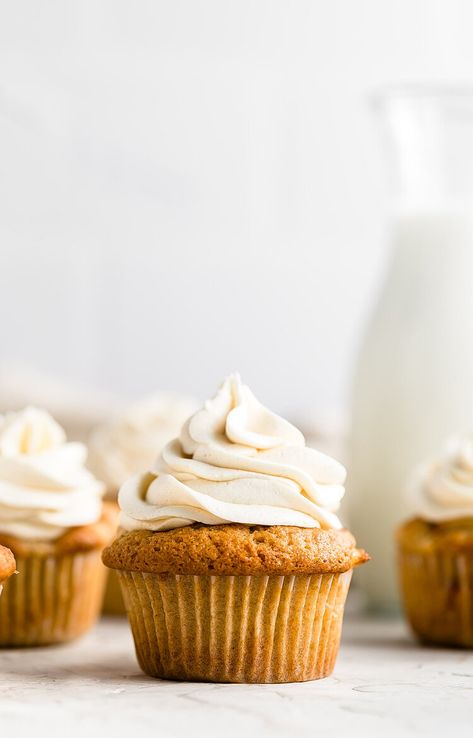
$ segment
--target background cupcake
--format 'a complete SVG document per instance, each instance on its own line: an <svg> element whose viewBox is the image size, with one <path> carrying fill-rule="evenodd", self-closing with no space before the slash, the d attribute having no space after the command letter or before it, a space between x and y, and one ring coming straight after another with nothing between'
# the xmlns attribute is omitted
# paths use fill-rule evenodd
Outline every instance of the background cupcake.
<svg viewBox="0 0 473 738"><path fill-rule="evenodd" d="M97 427L90 436L88 466L98 478L105 483L107 496L112 499L116 498L119 488L130 476L151 466L159 452L167 443L178 435L183 424L197 409L198 405L195 400L172 393L156 393L126 408L116 415L112 420Z"/></svg>
<svg viewBox="0 0 473 738"><path fill-rule="evenodd" d="M106 499L116 500L119 488L130 476L145 469L150 468L162 448L172 439L177 436L184 422L197 408L197 402L190 398L171 393L156 393L126 408L109 422L99 425L90 436L88 466L98 478L106 484ZM107 579L104 601L104 613L125 615L125 607L117 577L112 570Z"/></svg>
<svg viewBox="0 0 473 738"><path fill-rule="evenodd" d="M445 453L439 460L421 467L415 476L411 488L413 506L418 516L403 525L398 531L397 539L401 589L407 616L414 631L423 641L444 644L473 647L473 435L450 441Z"/></svg>
<svg viewBox="0 0 473 738"><path fill-rule="evenodd" d="M67 443L63 429L46 412L33 408L0 417L0 543L10 548L15 556L19 574L8 582L0 602L0 645L35 645L60 642L76 637L90 627L100 610L105 576L100 560L101 550L110 541L114 531L115 522L112 510L102 502L104 487L85 467L86 449L82 443Z"/></svg>
<svg viewBox="0 0 473 738"><path fill-rule="evenodd" d="M338 462L306 446L302 434L293 426L263 407L235 375L225 381L217 396L187 421L179 437L167 446L151 470L133 477L120 489L121 525L125 531L104 553L104 562L119 572L139 660L144 671L156 677L211 681L260 682L300 681L325 676L332 671L339 644L344 604L353 567L368 559L334 514L344 493L345 470Z"/></svg>

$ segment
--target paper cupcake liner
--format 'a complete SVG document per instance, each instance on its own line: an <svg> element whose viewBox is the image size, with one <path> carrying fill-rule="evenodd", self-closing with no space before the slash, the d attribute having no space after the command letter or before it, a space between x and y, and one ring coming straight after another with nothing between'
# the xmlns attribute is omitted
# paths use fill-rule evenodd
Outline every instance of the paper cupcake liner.
<svg viewBox="0 0 473 738"><path fill-rule="evenodd" d="M352 571L334 574L278 576L217 576L163 575L120 571L119 575L135 643L138 660L143 671L154 677L182 680L221 682L272 683L311 680L328 676L333 670L339 646L344 606Z"/></svg>
<svg viewBox="0 0 473 738"><path fill-rule="evenodd" d="M103 613L109 615L117 615L126 616L126 610L124 602L119 579L117 571L109 568L107 576L103 606Z"/></svg>
<svg viewBox="0 0 473 738"><path fill-rule="evenodd" d="M9 579L0 598L0 646L34 646L65 642L78 637L92 626L100 612L106 571L101 562L101 550L94 550L61 556L16 556L18 574Z"/></svg>
<svg viewBox="0 0 473 738"><path fill-rule="evenodd" d="M440 644L473 647L473 554L458 552L419 553L399 551L399 559L402 593L407 617L414 632L424 641Z"/></svg>

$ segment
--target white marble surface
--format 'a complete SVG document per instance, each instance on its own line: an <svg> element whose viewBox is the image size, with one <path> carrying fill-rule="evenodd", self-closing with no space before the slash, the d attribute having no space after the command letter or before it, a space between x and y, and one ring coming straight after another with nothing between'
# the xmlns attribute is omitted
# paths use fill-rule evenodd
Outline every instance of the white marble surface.
<svg viewBox="0 0 473 738"><path fill-rule="evenodd" d="M163 682L142 676L135 660L131 638L125 621L104 620L84 639L69 646L31 650L7 650L0 653L0 732L9 738L40 736L73 738L77 736L161 736L165 738L235 736L353 737L360 736L439 736L448 731L457 738L473 735L473 652L456 650L419 648L410 638L403 624L396 620L351 619L346 622L343 642L334 676L318 682L298 684L253 686Z"/></svg>

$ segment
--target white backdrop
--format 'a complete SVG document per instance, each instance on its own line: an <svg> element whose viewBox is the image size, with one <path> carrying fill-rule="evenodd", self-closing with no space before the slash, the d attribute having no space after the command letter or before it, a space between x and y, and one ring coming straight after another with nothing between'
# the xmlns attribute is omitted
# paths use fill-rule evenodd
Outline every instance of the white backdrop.
<svg viewBox="0 0 473 738"><path fill-rule="evenodd" d="M366 93L382 84L414 80L470 80L473 75L473 4L467 0L276 0L68 1L4 0L0 4L0 358L32 363L40 369L116 391L137 395L159 387L207 396L226 373L237 368L266 402L283 411L320 412L342 407L347 398L352 360L362 324L378 287L386 252L384 172L375 123L366 107Z"/></svg>

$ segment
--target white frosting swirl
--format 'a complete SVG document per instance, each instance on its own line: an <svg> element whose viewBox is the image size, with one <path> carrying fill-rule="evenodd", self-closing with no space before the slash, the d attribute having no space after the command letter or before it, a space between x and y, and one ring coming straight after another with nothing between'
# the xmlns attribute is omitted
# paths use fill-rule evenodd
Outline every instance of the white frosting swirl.
<svg viewBox="0 0 473 738"><path fill-rule="evenodd" d="M133 474L151 467L157 455L169 441L178 435L183 424L191 414L197 410L198 406L195 400L172 393L157 393L127 408L109 423L99 426L92 434L90 440L88 466L98 478L105 482L108 490L115 493L124 482Z"/></svg>
<svg viewBox="0 0 473 738"><path fill-rule="evenodd" d="M198 522L210 525L233 522L254 525L284 525L306 527L341 528L341 523L335 514L344 493L345 469L341 464L316 450L306 447L303 435L292 425L263 407L237 376L230 376L223 384L217 395L185 423L179 437L167 445L151 471L133 477L120 488L121 525L125 530L144 529L155 531L166 530Z"/></svg>
<svg viewBox="0 0 473 738"><path fill-rule="evenodd" d="M94 523L100 518L104 486L85 468L86 448L82 443L66 443L64 431L47 412L33 408L27 408L20 412L0 416L0 533L11 535L22 539L46 541L56 539L72 527Z"/></svg>
<svg viewBox="0 0 473 738"><path fill-rule="evenodd" d="M454 439L447 445L445 454L440 460L421 466L416 472L412 481L410 490L414 500L414 506L416 514L423 519L430 522L442 522L467 517L473 517L473 436L467 436Z"/></svg>

